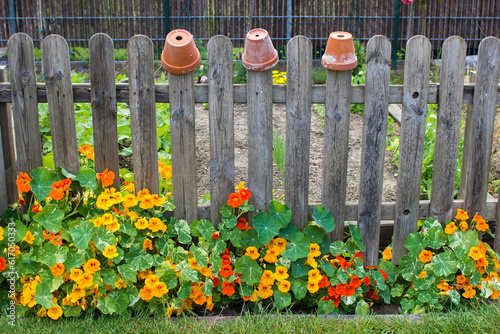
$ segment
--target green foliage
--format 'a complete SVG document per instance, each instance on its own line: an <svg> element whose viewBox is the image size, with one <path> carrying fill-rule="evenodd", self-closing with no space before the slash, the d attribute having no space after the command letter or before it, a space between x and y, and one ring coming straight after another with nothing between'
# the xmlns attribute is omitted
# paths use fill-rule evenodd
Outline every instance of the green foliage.
<svg viewBox="0 0 500 334"><path fill-rule="evenodd" d="M427 195L427 198L430 198L432 182L432 177L434 157L434 150L436 138L437 106L435 105L428 105L427 110L424 149L422 171L422 182L420 188L420 193ZM457 170L455 178L455 186L454 197L456 198L458 195L460 183L462 161L463 143L463 136L461 135L459 139L458 153L457 166ZM399 137L395 136L387 136L387 148L393 151L393 159L392 161L397 167L399 162L399 146L400 144ZM390 126L388 132L392 131Z"/></svg>
<svg viewBox="0 0 500 334"><path fill-rule="evenodd" d="M282 184L284 184L285 176L285 171L284 167L285 163L285 140L284 136L280 135L277 131L278 130L274 129L273 134L273 158L276 165L282 176Z"/></svg>

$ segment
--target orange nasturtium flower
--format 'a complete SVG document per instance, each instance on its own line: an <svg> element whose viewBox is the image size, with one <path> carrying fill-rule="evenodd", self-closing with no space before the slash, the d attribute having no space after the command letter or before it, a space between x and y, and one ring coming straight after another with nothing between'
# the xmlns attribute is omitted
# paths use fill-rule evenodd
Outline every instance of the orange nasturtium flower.
<svg viewBox="0 0 500 334"><path fill-rule="evenodd" d="M84 155L85 155L86 158L90 160L94 160L94 147L90 146L89 142L88 144L87 142L86 144L80 147L78 151Z"/></svg>
<svg viewBox="0 0 500 334"><path fill-rule="evenodd" d="M465 231L468 229L468 225L466 221L461 221L463 222L460 222L459 226L460 230Z"/></svg>
<svg viewBox="0 0 500 334"><path fill-rule="evenodd" d="M241 188L238 193L239 193L243 201L245 201L251 198L251 194L248 188Z"/></svg>
<svg viewBox="0 0 500 334"><path fill-rule="evenodd" d="M142 289L141 289L139 293L141 297L141 299L148 301L154 297L155 292L152 286L148 285L147 285Z"/></svg>
<svg viewBox="0 0 500 334"><path fill-rule="evenodd" d="M463 210L462 209L458 209L457 212L457 214L455 218L460 221L465 221L469 219L469 217L467 213Z"/></svg>
<svg viewBox="0 0 500 334"><path fill-rule="evenodd" d="M449 235L453 234L456 230L457 228L454 222L452 222L447 225L446 226L444 232Z"/></svg>
<svg viewBox="0 0 500 334"><path fill-rule="evenodd" d="M69 179L64 179L59 181L55 181L51 186L53 190L50 191L49 196L51 198L58 201L59 200L63 199L64 195L68 195L69 188L71 184L71 180Z"/></svg>
<svg viewBox="0 0 500 334"><path fill-rule="evenodd" d="M253 246L251 246L246 249L245 254L254 260L258 259L260 256L260 255L257 248Z"/></svg>
<svg viewBox="0 0 500 334"><path fill-rule="evenodd" d="M172 166L168 165L167 164L167 163L160 161L158 161L158 169L159 173L163 179L171 179L172 177Z"/></svg>
<svg viewBox="0 0 500 334"><path fill-rule="evenodd" d="M222 294L225 295L230 296L234 294L235 292L234 286L234 282L232 283L230 283L226 281L225 280L222 284Z"/></svg>
<svg viewBox="0 0 500 334"><path fill-rule="evenodd" d="M101 180L102 184L103 187L107 187L113 184L114 178L115 180L115 175L113 171L108 171L107 167L103 172L104 173L97 173L97 177L96 175L97 180Z"/></svg>
<svg viewBox="0 0 500 334"><path fill-rule="evenodd" d="M31 231L27 231L26 236L21 240L27 242L29 244L33 244L34 240L34 236L32 235Z"/></svg>
<svg viewBox="0 0 500 334"><path fill-rule="evenodd" d="M65 267L63 263L58 263L50 268L51 271L54 277L63 275L65 271Z"/></svg>
<svg viewBox="0 0 500 334"><path fill-rule="evenodd" d="M16 181L17 188L20 193L22 193L27 192L31 190L29 183L31 179L27 173L21 172L20 171L18 179Z"/></svg>
<svg viewBox="0 0 500 334"><path fill-rule="evenodd" d="M54 305L47 310L47 314L51 319L56 320L60 317L62 316L63 312L60 306L58 305Z"/></svg>
<svg viewBox="0 0 500 334"><path fill-rule="evenodd" d="M476 228L478 231L482 231L482 232L486 231L489 227L489 226L483 218L476 213L473 219L476 223Z"/></svg>
<svg viewBox="0 0 500 334"><path fill-rule="evenodd" d="M97 272L101 270L100 266L100 262L96 259L91 259L86 262L84 262L83 267L84 271L92 274Z"/></svg>
<svg viewBox="0 0 500 334"><path fill-rule="evenodd" d="M431 252L426 250L422 250L420 254L419 253L419 258L423 263L427 263L431 261L432 255L432 253Z"/></svg>
<svg viewBox="0 0 500 334"><path fill-rule="evenodd" d="M244 201L241 196L239 192L237 193L233 193L229 195L229 200L228 198L227 204L232 207L235 208L239 207Z"/></svg>

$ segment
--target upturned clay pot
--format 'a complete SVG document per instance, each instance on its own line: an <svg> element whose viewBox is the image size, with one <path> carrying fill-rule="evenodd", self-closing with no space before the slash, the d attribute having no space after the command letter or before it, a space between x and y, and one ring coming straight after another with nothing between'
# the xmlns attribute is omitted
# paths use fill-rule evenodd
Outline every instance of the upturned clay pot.
<svg viewBox="0 0 500 334"><path fill-rule="evenodd" d="M262 71L267 70L275 66L278 61L278 52L274 47L267 31L261 28L256 28L248 32L246 36L244 51L242 58L242 62L245 68L251 71Z"/></svg>
<svg viewBox="0 0 500 334"><path fill-rule="evenodd" d="M201 60L199 50L197 49L192 36L190 32L182 29L179 29L169 32L166 38L164 49L161 56L161 62L164 69L173 74L186 74L195 70L199 65Z"/></svg>
<svg viewBox="0 0 500 334"><path fill-rule="evenodd" d="M347 32L337 31L330 34L327 42L326 49L321 61L322 66L330 70L345 71L354 69L357 65L357 59L355 52L352 35Z"/></svg>

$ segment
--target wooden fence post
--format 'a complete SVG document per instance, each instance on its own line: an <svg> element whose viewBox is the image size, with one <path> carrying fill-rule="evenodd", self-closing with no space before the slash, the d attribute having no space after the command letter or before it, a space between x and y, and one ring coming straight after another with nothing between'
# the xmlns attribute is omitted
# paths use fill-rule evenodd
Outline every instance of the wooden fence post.
<svg viewBox="0 0 500 334"><path fill-rule="evenodd" d="M302 230L307 226L308 210L309 175L311 117L312 89L312 46L310 40L303 36L296 36L290 40L287 46L287 69L286 102L287 117L286 124L285 171L285 202L293 213L291 221Z"/></svg>
<svg viewBox="0 0 500 334"><path fill-rule="evenodd" d="M249 189L252 195L249 203L253 205L257 212L263 211L267 211L272 198L273 174L273 153L272 100L272 74L271 70L259 72L247 70L247 102L248 124L248 173ZM250 220L254 215L249 215Z"/></svg>
<svg viewBox="0 0 500 334"><path fill-rule="evenodd" d="M0 103L0 123L2 147L6 185L7 203L13 203L17 202L17 187L15 182L17 177L16 172L15 147L12 118L12 112L11 105L6 103ZM7 67L2 65L0 68L0 82L7 82Z"/></svg>
<svg viewBox="0 0 500 334"><path fill-rule="evenodd" d="M115 179L112 186L119 191L120 187L118 149L117 120L116 87L115 80L114 48L112 39L108 35L99 33L92 36L89 42L90 66L92 119L93 119L95 155L95 166L96 172L102 172L106 169L115 173ZM136 191L141 190L136 188Z"/></svg>
<svg viewBox="0 0 500 334"><path fill-rule="evenodd" d="M176 218L186 219L189 223L198 219L197 198L197 180L196 147L194 80L193 73L184 74L180 75L169 73L170 124L171 140L172 170L173 196L175 208L174 214Z"/></svg>
<svg viewBox="0 0 500 334"><path fill-rule="evenodd" d="M42 147L39 126L38 107L33 42L29 36L23 33L16 33L10 37L7 45L8 49L9 68L12 92L12 100L13 118L15 129L15 135L17 159L17 172L21 172L30 173L32 170L42 166Z"/></svg>
<svg viewBox="0 0 500 334"><path fill-rule="evenodd" d="M442 61L440 69L440 82L439 103L437 115L437 124L434 154L433 172L429 215L438 219L443 226L453 218L453 201L455 186L455 180L457 164L459 136L461 117L461 110L462 104L466 49L467 46L462 37L454 36L447 39L443 45Z"/></svg>
<svg viewBox="0 0 500 334"><path fill-rule="evenodd" d="M463 145L462 159L461 172L460 184L459 193L459 198L462 199L465 197L466 189L467 181L466 183L468 173L467 170L467 163L469 156L469 143L471 136L472 126L473 100L471 103L467 105L466 113L465 130ZM471 71L469 77L469 83L476 83L476 71Z"/></svg>
<svg viewBox="0 0 500 334"><path fill-rule="evenodd" d="M50 35L43 40L42 47L42 56L43 74L46 80L46 84L49 113L55 167L60 166L72 174L78 174L80 166L75 119L74 104L71 77L71 72L68 49L68 45L65 39L58 35Z"/></svg>
<svg viewBox="0 0 500 334"><path fill-rule="evenodd" d="M483 216L486 203L489 171L493 136L493 132L500 67L500 39L493 37L487 37L480 43L478 55L477 76L474 91L473 108L471 118L471 133L467 141L469 146L468 151L467 166L466 192L464 195L464 209L472 219L475 212Z"/></svg>
<svg viewBox="0 0 500 334"><path fill-rule="evenodd" d="M209 113L210 155L211 204L211 223L216 224L221 221L220 209L227 201L230 194L234 192L234 116L233 102L234 100L233 93L233 47L229 38L220 35L211 38L207 46L208 60L208 91Z"/></svg>
<svg viewBox="0 0 500 334"><path fill-rule="evenodd" d="M129 40L127 47L128 51L130 96L129 94L133 159L134 180L136 191L147 189L153 194L159 194L158 156L157 141L156 111L155 94L153 47L152 41L147 37L143 35L136 35Z"/></svg>
<svg viewBox="0 0 500 334"><path fill-rule="evenodd" d="M344 236L344 226L347 180L347 172L349 145L349 138L351 95L351 82L352 70L344 71L337 71L327 70L326 87L325 116L324 141L323 162L323 180L321 204L331 212L336 224L335 230L331 232L329 236L331 241L343 240Z"/></svg>
<svg viewBox="0 0 500 334"><path fill-rule="evenodd" d="M400 142L400 153L398 173L397 194L395 213L395 219L393 246L393 262L399 265L399 259L408 252L404 245L409 234L417 230L419 201L424 147L427 105L429 88L430 61L431 53L431 44L425 36L414 36L408 41L406 50L403 103Z"/></svg>
<svg viewBox="0 0 500 334"><path fill-rule="evenodd" d="M367 44L365 100L363 119L362 151L360 173L360 187L358 207L358 228L361 232L366 250L364 255L365 265L374 266L378 264L378 254L380 233L381 210L383 187L383 179L386 141L389 95L391 44L385 36L374 36Z"/></svg>

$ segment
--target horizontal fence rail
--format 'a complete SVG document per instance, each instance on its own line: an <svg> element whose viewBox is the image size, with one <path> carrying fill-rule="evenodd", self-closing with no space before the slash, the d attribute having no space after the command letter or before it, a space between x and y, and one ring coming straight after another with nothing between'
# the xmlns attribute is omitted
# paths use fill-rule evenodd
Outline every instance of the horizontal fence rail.
<svg viewBox="0 0 500 334"><path fill-rule="evenodd" d="M91 83L73 83L72 86L75 103L91 103L92 99L91 94ZM155 97L156 103L170 103L170 84L155 83ZM390 85L389 89L388 104L401 104L403 101L403 85ZM208 84L194 84L194 103L208 103ZM272 84L272 103L286 104L286 85ZM351 104L365 104L365 85L351 85ZM233 84L233 91L234 103L248 103L247 94L247 84ZM128 103L130 98L129 83L116 83L116 98L118 103ZM325 104L326 100L326 89L325 85L312 85L312 103L321 104ZM0 103L12 103L12 86L10 82L0 83ZM463 104L472 104L474 94L475 84L471 83L464 83L460 85L463 87ZM437 104L439 95L440 85L435 83L429 83L429 94L427 104ZM38 103L47 103L47 92L45 83L37 83L36 86ZM500 106L500 94L496 94L496 104ZM497 90L500 93L500 84Z"/></svg>
<svg viewBox="0 0 500 334"><path fill-rule="evenodd" d="M375 36L368 42L366 85L350 85L350 72L327 71L327 86L311 85L312 54L310 41L304 36L293 37L288 44L287 85L272 85L272 70L249 74L249 85L233 85L232 42L225 36L213 36L208 46L208 84L194 85L192 74L169 74L169 84L154 84L152 40L142 35L134 36L128 43L130 84L115 84L112 57L113 43L107 34L95 34L90 41L91 49L90 84L69 84L70 71L65 41L59 36L47 36L45 48L53 47L42 55L46 83L36 83L32 39L20 32L9 39L10 83L0 83L0 120L8 119L1 115L8 113L7 102L12 104L18 171L28 172L41 165L42 154L38 126L38 103L49 103L51 131L59 138L54 148L55 165L75 171L77 157L67 153L74 149L76 138L73 102L92 103L96 172L107 168L119 174L116 128L116 103L123 102L130 104L135 179L145 188L158 189L156 142L156 130L154 125L155 103L171 103L171 146L173 161L173 196L176 207L173 216L190 220L206 218L216 224L220 219L219 209L234 189L234 103L249 103L249 110L248 171L254 182L249 185L257 211L264 211L272 198L272 176L269 172L272 147L272 103L286 103L286 127L285 202L293 211L293 222L302 229L307 225L315 206L322 205L332 211L338 227L329 237L333 240L343 238L344 221L357 221L366 247L366 265L377 265L380 233L393 233L393 261L397 264L406 251L404 244L408 234L416 230L418 220L434 216L443 224L461 209L466 209L471 216L477 212L487 219L498 217L498 200L487 200L488 169L491 155L495 109L500 103L500 39L493 37L484 38L479 47L478 69L474 84L463 84L465 44L462 38L455 36L446 41L442 61L441 84L429 84L431 48L429 40L423 36L414 36L408 43L404 85L389 85L390 43L385 36ZM381 203L386 128L389 103L401 103L403 107L397 201L393 203ZM198 205L196 195L195 103L209 102L210 158L211 205ZM345 187L349 137L349 103L365 103L361 173L359 203L346 203ZM308 203L310 124L312 103L326 103L322 203ZM419 201L420 174L422 165L425 119L429 102L438 105L437 147L434 156L434 171L439 177L439 184L432 189L431 201ZM467 190L459 200L453 200L460 114L463 103L472 105L466 126L464 165ZM2 144L4 165L12 158L4 153L14 142L11 132ZM382 220L394 220L394 232L381 229ZM0 131L9 133L8 125L2 120Z"/></svg>

